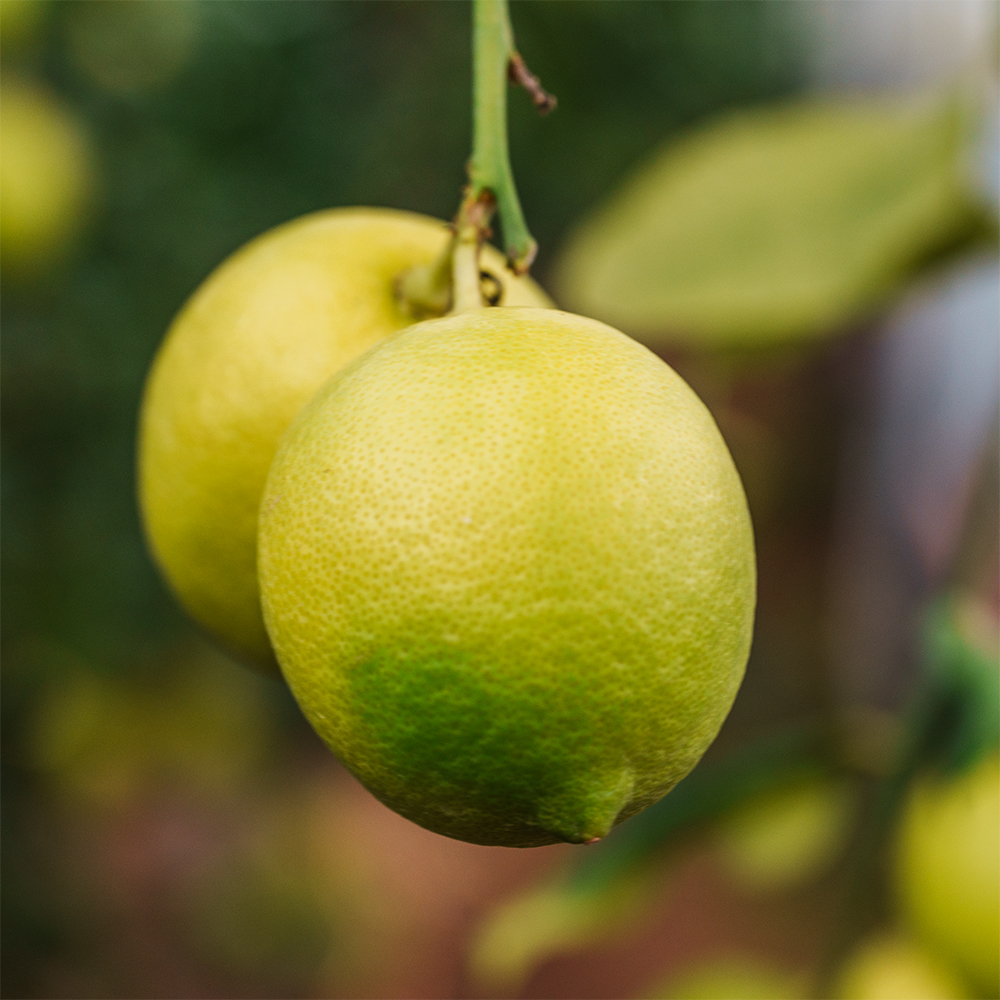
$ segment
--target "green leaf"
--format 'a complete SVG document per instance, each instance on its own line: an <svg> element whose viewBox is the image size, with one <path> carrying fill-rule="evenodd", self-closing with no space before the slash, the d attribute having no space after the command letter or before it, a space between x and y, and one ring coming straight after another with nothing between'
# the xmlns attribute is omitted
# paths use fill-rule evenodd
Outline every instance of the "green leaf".
<svg viewBox="0 0 1000 1000"><path fill-rule="evenodd" d="M490 995L510 995L519 993L539 966L552 956L585 948L610 935L631 928L642 915L653 895L656 883L645 868L637 868L595 891L580 891L569 881L561 879L525 891L506 900L490 913L475 932L470 947L468 962L469 975L478 988Z"/></svg>
<svg viewBox="0 0 1000 1000"><path fill-rule="evenodd" d="M976 600L968 595L956 595L936 601L928 610L925 619L925 661L944 711L944 719L937 731L936 757L949 769L960 772L972 766L984 755L995 750L1000 743L1000 665L995 649L996 644L989 625L980 629L978 619L989 614L981 614Z"/></svg>
<svg viewBox="0 0 1000 1000"><path fill-rule="evenodd" d="M962 156L968 134L969 111L956 101L807 99L776 107L740 111L666 145L577 230L556 267L557 296L566 307L607 322L649 342L730 345L771 343L814 336L842 327L876 307L919 263L969 234L983 217L965 183Z"/></svg>
<svg viewBox="0 0 1000 1000"><path fill-rule="evenodd" d="M668 1000L709 1000L722 997L743 1000L787 1000L811 995L807 976L768 963L757 957L739 953L730 955L722 955L695 963L672 975L647 995L653 998Z"/></svg>

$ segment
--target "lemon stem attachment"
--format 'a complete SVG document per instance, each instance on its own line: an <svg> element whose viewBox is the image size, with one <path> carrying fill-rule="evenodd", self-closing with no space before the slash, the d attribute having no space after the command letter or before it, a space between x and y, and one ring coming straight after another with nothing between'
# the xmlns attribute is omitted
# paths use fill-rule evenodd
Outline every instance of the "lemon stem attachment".
<svg viewBox="0 0 1000 1000"><path fill-rule="evenodd" d="M491 193L487 191L476 197L469 186L466 190L454 227L455 231L452 254L452 289L453 293L452 314L483 307L483 299L480 284L479 256L482 243L489 232L488 224L494 210L495 204Z"/></svg>
<svg viewBox="0 0 1000 1000"><path fill-rule="evenodd" d="M403 309L417 320L442 316L447 313L452 303L452 259L456 244L456 236L454 232L443 253L431 264L412 267L398 276L395 283L396 298Z"/></svg>
<svg viewBox="0 0 1000 1000"><path fill-rule="evenodd" d="M473 0L473 151L467 170L469 182L453 225L453 236L441 257L430 264L418 266L400 275L396 282L396 293L402 307L417 319L483 306L478 259L481 243L491 235L489 224L495 210L499 217L508 265L515 274L527 274L538 248L527 227L519 201L510 164L507 125L507 84L521 85L527 92L541 115L555 109L556 99L545 91L514 47L507 0Z"/></svg>
<svg viewBox="0 0 1000 1000"><path fill-rule="evenodd" d="M507 83L517 83L527 90L540 113L546 114L556 106L555 98L545 92L514 47L507 0L473 0L473 151L468 167L469 180L455 224L456 237L453 250L453 312L482 307L478 255L482 242L490 235L489 222L495 210L499 217L509 267L518 275L527 272L537 252L537 244L528 230L519 201L510 163L507 124Z"/></svg>

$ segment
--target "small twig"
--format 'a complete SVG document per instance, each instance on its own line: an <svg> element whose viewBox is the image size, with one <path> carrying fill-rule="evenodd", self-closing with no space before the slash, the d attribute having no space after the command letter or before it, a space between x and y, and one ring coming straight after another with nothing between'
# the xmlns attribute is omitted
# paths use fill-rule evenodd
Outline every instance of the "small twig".
<svg viewBox="0 0 1000 1000"><path fill-rule="evenodd" d="M507 69L508 79L511 83L521 86L527 91L540 115L547 115L557 108L557 98L544 90L538 77L531 73L520 54L513 50L509 56Z"/></svg>
<svg viewBox="0 0 1000 1000"><path fill-rule="evenodd" d="M396 279L396 293L401 306L415 319L441 315L450 308L454 312L481 307L483 298L478 261L480 246L490 236L489 223L495 211L500 223L509 269L519 275L527 272L537 253L537 243L530 234L520 205L510 165L507 129L507 89L510 81L524 87L541 113L547 113L556 106L555 98L546 93L514 48L507 0L473 0L473 150L467 169L469 183L453 226L453 236L444 254L437 261L410 269ZM499 301L503 288L493 287L486 295L491 303Z"/></svg>

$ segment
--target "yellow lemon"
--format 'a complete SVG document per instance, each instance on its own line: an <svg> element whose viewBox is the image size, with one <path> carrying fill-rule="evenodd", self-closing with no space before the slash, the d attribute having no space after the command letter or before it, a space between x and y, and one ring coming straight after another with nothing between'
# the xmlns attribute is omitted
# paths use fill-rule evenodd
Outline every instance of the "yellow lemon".
<svg viewBox="0 0 1000 1000"><path fill-rule="evenodd" d="M48 263L67 246L81 221L92 187L92 153L88 137L82 126L57 98L44 89L27 81L5 74L0 91L0 253L4 267L20 272L33 272Z"/></svg>
<svg viewBox="0 0 1000 1000"><path fill-rule="evenodd" d="M846 782L828 778L810 778L756 795L722 819L716 834L717 854L731 877L749 891L783 891L817 877L828 870L843 849L849 837L856 804L854 790Z"/></svg>
<svg viewBox="0 0 1000 1000"><path fill-rule="evenodd" d="M477 843L518 846L590 841L660 798L692 769L718 731L740 684L750 644L755 596L755 568L751 524L739 476L712 417L685 382L646 348L601 323L556 310L481 309L415 325L375 349L330 381L299 416L276 454L261 507L259 568L266 623L285 676L312 725L360 780L390 807L433 831Z"/></svg>
<svg viewBox="0 0 1000 1000"><path fill-rule="evenodd" d="M407 268L433 261L447 246L447 225L420 215L383 209L355 208L320 211L267 232L231 256L194 293L170 328L149 375L140 416L138 459L139 497L147 537L156 560L178 598L194 619L243 660L263 664L274 663L261 615L256 570L257 510L270 463L280 438L298 411L330 375L378 341L413 322L394 295L394 281ZM502 305L548 305L548 299L531 280L504 275ZM485 248L484 264L497 275L503 275L503 260L494 248Z"/></svg>
<svg viewBox="0 0 1000 1000"><path fill-rule="evenodd" d="M839 971L833 995L840 1000L965 1000L969 995L966 988L951 969L939 959L902 935L885 932L865 940L847 958Z"/></svg>
<svg viewBox="0 0 1000 1000"><path fill-rule="evenodd" d="M896 885L903 912L918 935L947 958L974 983L991 996L1000 995L1000 756L992 753L967 773L949 780L926 777L914 785L903 815L896 852Z"/></svg>

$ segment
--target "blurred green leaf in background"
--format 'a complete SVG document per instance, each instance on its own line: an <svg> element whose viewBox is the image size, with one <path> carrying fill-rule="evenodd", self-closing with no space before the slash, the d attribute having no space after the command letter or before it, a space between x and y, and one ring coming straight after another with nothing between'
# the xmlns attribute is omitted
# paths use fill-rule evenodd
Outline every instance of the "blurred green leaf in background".
<svg viewBox="0 0 1000 1000"><path fill-rule="evenodd" d="M803 99L796 103L739 112L668 143L576 232L557 270L556 292L567 306L628 331L648 343L755 346L825 334L864 318L928 256L955 243L985 222L983 207L977 207L966 168L972 112L955 99L944 102L934 99Z"/></svg>

